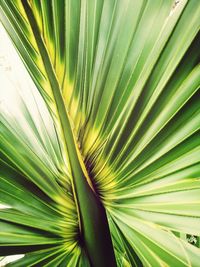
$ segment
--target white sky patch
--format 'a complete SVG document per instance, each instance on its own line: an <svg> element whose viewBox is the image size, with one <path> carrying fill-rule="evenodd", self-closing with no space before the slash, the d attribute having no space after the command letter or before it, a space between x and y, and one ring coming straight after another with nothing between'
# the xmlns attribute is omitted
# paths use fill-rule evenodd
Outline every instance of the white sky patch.
<svg viewBox="0 0 200 267"><path fill-rule="evenodd" d="M17 98L19 98L19 93L23 93L23 91L30 91L31 86L30 85L30 78L24 66L7 33L0 23L0 38L1 42L0 47L0 110L4 112L7 108L12 114L17 116L16 112L19 113L19 107L18 103Z"/></svg>
<svg viewBox="0 0 200 267"><path fill-rule="evenodd" d="M0 99L1 106L2 108L2 104L5 109L5 105L9 103L13 110L14 112L15 110L16 104L15 99L17 92L15 85L16 82L13 81L13 78L17 76L21 68L21 65L17 54L5 30L2 25L1 23L0 26L0 38L1 42L0 47Z"/></svg>
<svg viewBox="0 0 200 267"><path fill-rule="evenodd" d="M7 209L11 208L11 206L2 204L0 202L0 209Z"/></svg>
<svg viewBox="0 0 200 267"><path fill-rule="evenodd" d="M6 257L1 260L0 261L0 267L2 267L7 266L5 265L9 263L17 260L24 257L24 255L20 254L19 255L15 255L9 256Z"/></svg>
<svg viewBox="0 0 200 267"><path fill-rule="evenodd" d="M39 132L40 130L41 118L42 116L46 128L49 134L51 134L53 129L53 123L48 110L45 103L37 89L33 81L23 63L12 42L2 24L0 22L0 41L1 39L0 48L0 116L10 118L9 121L15 118L18 124L24 132L30 142L34 143L33 133L31 127L29 123L25 117L21 106L23 100ZM32 145L36 148L36 143Z"/></svg>
<svg viewBox="0 0 200 267"><path fill-rule="evenodd" d="M36 120L38 115L35 111L36 110L34 98L35 98L40 107L40 112L44 114L46 120L47 118L47 109L44 102L35 86L35 85L30 76L23 63L12 42L2 24L0 23L0 76L0 112L10 110L8 111L14 115L12 116L18 117L20 112L20 105L19 101L20 94L23 98L30 110Z"/></svg>

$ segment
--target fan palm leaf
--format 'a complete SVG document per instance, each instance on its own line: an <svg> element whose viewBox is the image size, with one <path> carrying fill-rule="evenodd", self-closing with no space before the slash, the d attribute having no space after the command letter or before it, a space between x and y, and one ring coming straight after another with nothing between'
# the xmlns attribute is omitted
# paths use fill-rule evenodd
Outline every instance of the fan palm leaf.
<svg viewBox="0 0 200 267"><path fill-rule="evenodd" d="M200 236L200 162L200 119L199 96L200 79L199 22L200 4L198 0L183 0L179 2L158 0L152 1L111 0L107 1L80 1L0 0L0 19L11 38L38 91L33 93L31 104L23 93L17 95L20 108L19 114L11 114L2 110L0 118L0 166L0 201L10 207L0 211L0 256L25 253L25 256L9 266L189 266L199 266L200 249L181 238L182 234Z"/></svg>

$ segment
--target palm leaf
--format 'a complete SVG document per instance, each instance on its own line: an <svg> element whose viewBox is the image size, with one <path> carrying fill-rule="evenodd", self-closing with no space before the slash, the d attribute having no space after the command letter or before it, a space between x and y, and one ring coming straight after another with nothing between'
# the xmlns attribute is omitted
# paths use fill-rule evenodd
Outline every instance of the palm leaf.
<svg viewBox="0 0 200 267"><path fill-rule="evenodd" d="M37 96L35 101L32 96L32 103L37 108L33 111L24 93L19 96L20 114L1 113L0 143L1 159L0 184L1 202L12 207L0 212L0 219L2 256L19 253L26 253L25 257L9 265L14 266L94 266L115 266L115 260L118 266L197 266L200 255L199 248L193 246L181 238L182 234L200 236L200 215L199 211L200 195L200 145L199 141L200 117L198 96L200 84L199 21L200 5L198 0L183 0L175 4L172 0L138 1L76 1L0 0L0 18L45 103Z"/></svg>

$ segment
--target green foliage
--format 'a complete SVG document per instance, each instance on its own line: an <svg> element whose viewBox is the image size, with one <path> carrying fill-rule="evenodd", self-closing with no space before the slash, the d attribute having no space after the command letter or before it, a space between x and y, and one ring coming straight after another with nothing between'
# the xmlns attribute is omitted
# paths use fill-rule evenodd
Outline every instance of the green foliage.
<svg viewBox="0 0 200 267"><path fill-rule="evenodd" d="M23 94L19 96L23 121L18 121L16 117L2 111L0 117L0 203L8 204L11 208L0 211L0 256L25 253L25 257L8 266L91 266L114 266L113 247L117 266L181 266L198 267L200 258L199 237L194 247L186 237L200 236L200 109L199 100L200 74L199 27L200 2L196 0L182 0L174 6L174 1L91 0L43 0L0 0L0 19L11 38L38 90L45 102L45 108L35 107L35 114Z"/></svg>

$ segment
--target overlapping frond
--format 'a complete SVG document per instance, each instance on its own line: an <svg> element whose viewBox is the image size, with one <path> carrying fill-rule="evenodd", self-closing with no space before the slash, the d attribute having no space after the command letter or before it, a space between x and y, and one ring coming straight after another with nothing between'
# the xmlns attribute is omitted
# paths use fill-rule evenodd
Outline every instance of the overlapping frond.
<svg viewBox="0 0 200 267"><path fill-rule="evenodd" d="M1 203L7 204L6 208L0 210L0 254L4 256L19 253L28 253L25 257L19 260L16 266L20 266L48 263L65 261L66 257L76 264L80 257L84 257L77 244L79 239L78 220L70 180L70 169L67 162L63 162L63 158L53 123L45 106L37 93L30 90L23 90L23 95L16 94L15 99L17 107L13 110L3 99L1 105L1 125L0 132L1 142L0 147L1 151L0 170L0 187ZM11 86L23 86L29 84L29 87L33 87L28 78L22 82L15 83ZM36 105L40 103L40 108Z"/></svg>

